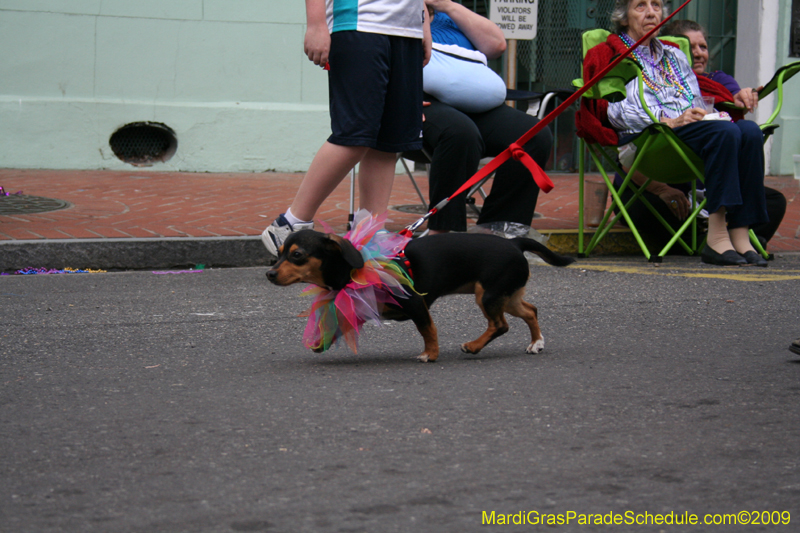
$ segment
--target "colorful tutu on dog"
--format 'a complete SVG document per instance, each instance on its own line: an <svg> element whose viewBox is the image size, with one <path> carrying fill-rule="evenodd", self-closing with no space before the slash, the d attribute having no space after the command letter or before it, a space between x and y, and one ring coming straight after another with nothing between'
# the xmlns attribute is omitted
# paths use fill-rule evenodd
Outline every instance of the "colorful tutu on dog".
<svg viewBox="0 0 800 533"><path fill-rule="evenodd" d="M386 304L397 304L396 298L407 298L414 285L404 270L395 260L411 238L382 230L387 215L373 216L366 210L356 212L353 229L344 236L360 251L364 260L364 267L351 271L351 280L342 290L330 290L316 286L309 286L302 294L315 297L313 304L302 316L309 316L303 337L306 347L318 352L326 351L342 338L353 352L357 353L358 336L363 325L369 321L381 326L380 314Z"/></svg>

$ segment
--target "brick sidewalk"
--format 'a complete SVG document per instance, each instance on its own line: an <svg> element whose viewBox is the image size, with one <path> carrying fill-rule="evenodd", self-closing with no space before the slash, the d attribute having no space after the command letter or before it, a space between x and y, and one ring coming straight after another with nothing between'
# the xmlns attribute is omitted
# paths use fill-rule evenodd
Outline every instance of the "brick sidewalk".
<svg viewBox="0 0 800 533"><path fill-rule="evenodd" d="M0 217L0 241L67 241L71 239L153 239L183 237L200 238L205 237L256 236L289 205L302 178L302 174L269 173L251 174L237 173L215 174L139 171L69 171L0 169L0 185L8 192L22 191L26 195L39 196L67 201L72 206L58 211ZM556 188L549 194L540 194L536 210L541 216L534 220L533 227L538 230L576 230L578 226L577 174L550 174ZM800 251L800 203L794 201L800 194L798 182L791 177L767 177L767 185L782 191L789 202L786 217L768 248L773 252ZM323 205L317 217L331 225L337 231L343 231L347 224L349 180L345 180ZM392 206L417 205L419 199L406 176L398 174L392 196ZM392 209L389 214L388 228L396 231L415 221L420 216ZM416 173L419 185L427 196L427 179L424 173Z"/></svg>

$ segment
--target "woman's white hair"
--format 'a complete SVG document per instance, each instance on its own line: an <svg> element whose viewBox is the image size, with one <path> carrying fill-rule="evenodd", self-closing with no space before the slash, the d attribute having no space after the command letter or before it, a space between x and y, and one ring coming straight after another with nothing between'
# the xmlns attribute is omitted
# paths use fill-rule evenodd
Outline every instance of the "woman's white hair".
<svg viewBox="0 0 800 533"><path fill-rule="evenodd" d="M628 25L627 15L629 6L633 0L616 0L615 4L610 16L610 20L612 25L611 30L615 33L619 34L627 29ZM664 0L662 0L662 5L663 9L662 16L662 21L669 13L669 9Z"/></svg>

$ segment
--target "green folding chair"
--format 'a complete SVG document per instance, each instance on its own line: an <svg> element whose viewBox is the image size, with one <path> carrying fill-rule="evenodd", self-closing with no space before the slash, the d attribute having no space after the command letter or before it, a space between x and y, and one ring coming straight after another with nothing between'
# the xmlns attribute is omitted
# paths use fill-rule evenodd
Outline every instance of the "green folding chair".
<svg viewBox="0 0 800 533"><path fill-rule="evenodd" d="M783 105L784 83L790 79L800 71L800 60L783 66L778 69L770 80L758 93L759 102L772 93L777 90L777 101L773 112L766 122L759 125L764 135L764 142L781 126L775 122L779 115ZM721 108L744 110L731 103L722 103Z"/></svg>
<svg viewBox="0 0 800 533"><path fill-rule="evenodd" d="M768 83L758 92L759 100L763 99L777 89L777 102L774 110L772 114L765 123L760 125L766 141L780 125L775 123L775 121L780 113L783 103L784 82L788 80L800 71L800 61L798 61L779 68Z"/></svg>
<svg viewBox="0 0 800 533"><path fill-rule="evenodd" d="M657 120L644 101L643 78L641 70L634 60L626 59L599 83L584 94L583 98L598 98L613 101L625 99L625 84L637 77L642 106L650 116L654 123L646 128L632 141L636 148L636 157L627 172L622 169L617 161L616 147L606 147L580 139L581 153L579 164L579 227L578 252L580 257L587 257L622 216L646 258L653 262L661 262L663 258L676 243L690 255L697 254L705 242L698 242L697 219L706 204L706 200L692 202L693 210L682 225L676 230L666 221L642 194L652 181L669 184L692 183L691 197L696 199L696 180L704 181L704 165L702 159L680 140L670 128ZM588 244L584 247L585 226L583 213L585 172L586 168L584 154L587 150L605 182L612 197L612 202ZM628 212L629 207L639 200L670 233L672 237L656 255L648 249ZM584 32L582 39L584 57L590 48L606 41L611 32L600 29ZM625 178L618 191L602 162ZM688 40L679 37L668 39L679 44L684 52L690 57ZM648 180L639 187L631 180L636 171L640 171ZM751 240L757 251L767 258L766 253L751 231ZM628 187L634 194L627 202L622 202L621 195ZM573 83L577 88L583 85L583 79L577 79ZM683 239L688 230L689 243Z"/></svg>

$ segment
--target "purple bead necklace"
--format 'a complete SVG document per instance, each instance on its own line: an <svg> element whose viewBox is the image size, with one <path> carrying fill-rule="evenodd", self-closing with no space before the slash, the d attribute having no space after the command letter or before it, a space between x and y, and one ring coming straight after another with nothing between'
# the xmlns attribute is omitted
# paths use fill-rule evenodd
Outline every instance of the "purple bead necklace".
<svg viewBox="0 0 800 533"><path fill-rule="evenodd" d="M680 114L691 106L695 97L689 84L676 61L665 51L662 56L660 63L652 60L649 56L645 56L635 49L631 54L638 63L644 68L645 63L650 65L655 73L659 73L663 81L659 81L650 76L646 69L642 68L644 82L654 95L660 107ZM675 102L676 107L666 104L659 96L659 91L665 91L671 88L678 93L678 98L683 98L688 102L686 106L681 107L679 102ZM627 47L631 48L635 43L627 34L621 33L620 37Z"/></svg>

